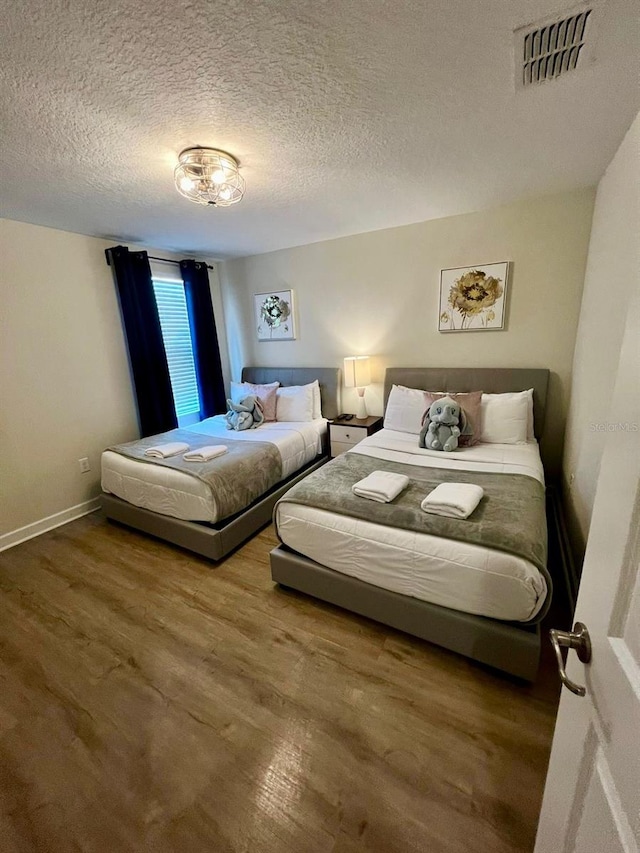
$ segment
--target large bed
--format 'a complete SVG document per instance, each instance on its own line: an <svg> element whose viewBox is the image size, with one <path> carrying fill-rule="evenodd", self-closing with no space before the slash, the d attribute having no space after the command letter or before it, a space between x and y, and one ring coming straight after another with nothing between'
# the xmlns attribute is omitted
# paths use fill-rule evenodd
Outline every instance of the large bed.
<svg viewBox="0 0 640 853"><path fill-rule="evenodd" d="M327 420L339 413L340 370L333 368L278 368L244 367L241 382L263 385L277 381L283 388L306 385L317 380L319 385L322 417L306 422L282 422L266 423L257 428L240 432L228 430L223 416L216 416L181 430L179 437L186 438L188 444L219 443L260 443L275 448L281 468L277 483L230 515L225 514L221 497L204 481L181 470L148 461L143 461L113 450L104 451L102 459L102 508L108 518L179 545L214 560L219 560L270 521L274 504L290 486L327 461Z"/></svg>
<svg viewBox="0 0 640 853"><path fill-rule="evenodd" d="M537 670L540 645L539 624L549 607L553 586L545 565L534 565L530 559L499 549L380 523L372 506L370 518L364 506L372 503L356 498L353 506L331 508L331 504L298 501L299 488L284 495L275 508L276 529L282 544L271 553L272 577L277 583L312 595L436 643L526 679L533 679ZM349 451L354 472L366 458L370 468L395 463L419 480L438 474L472 482L488 474L496 481L509 474L536 489L544 502L544 470L538 442L543 430L548 374L544 369L388 369L385 380L385 404L394 384L415 389L467 392L479 389L490 395L533 389L533 434L529 441L517 444L481 444L450 454L419 450L417 436L384 428ZM333 461L316 477L318 490L325 486L332 474ZM538 536L545 539L540 548L546 549L546 527ZM314 477L304 482L307 493L313 485ZM456 522L462 531L466 521Z"/></svg>

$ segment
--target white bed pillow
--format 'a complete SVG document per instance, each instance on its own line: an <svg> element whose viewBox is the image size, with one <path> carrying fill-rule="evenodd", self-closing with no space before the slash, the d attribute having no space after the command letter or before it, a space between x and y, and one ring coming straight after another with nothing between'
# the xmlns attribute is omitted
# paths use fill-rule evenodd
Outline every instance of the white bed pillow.
<svg viewBox="0 0 640 853"><path fill-rule="evenodd" d="M313 383L303 386L284 386L277 389L276 421L305 422L313 420L314 407L313 402Z"/></svg>
<svg viewBox="0 0 640 853"><path fill-rule="evenodd" d="M313 419L315 420L322 417L321 404L321 397L319 384L318 380L314 380L314 382L310 383L312 389L313 403Z"/></svg>
<svg viewBox="0 0 640 853"><path fill-rule="evenodd" d="M390 392L385 412L383 426L387 429L419 435L422 425L422 418L427 407L425 392L419 389L414 389L394 384Z"/></svg>
<svg viewBox="0 0 640 853"><path fill-rule="evenodd" d="M533 427L533 389L521 392L511 392L499 394L483 394L481 402L481 441L487 443L514 444L523 444L534 438Z"/></svg>

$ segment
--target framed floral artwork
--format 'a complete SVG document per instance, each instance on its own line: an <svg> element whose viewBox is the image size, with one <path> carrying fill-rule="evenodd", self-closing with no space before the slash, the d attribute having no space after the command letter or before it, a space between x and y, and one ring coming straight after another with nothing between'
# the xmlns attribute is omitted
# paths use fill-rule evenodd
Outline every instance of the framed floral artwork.
<svg viewBox="0 0 640 853"><path fill-rule="evenodd" d="M293 290L273 291L254 295L255 324L259 341L279 341L294 340L296 336L293 297Z"/></svg>
<svg viewBox="0 0 640 853"><path fill-rule="evenodd" d="M441 270L440 281L439 319L438 330L444 332L499 330L504 329L509 262L502 262L459 268Z"/></svg>

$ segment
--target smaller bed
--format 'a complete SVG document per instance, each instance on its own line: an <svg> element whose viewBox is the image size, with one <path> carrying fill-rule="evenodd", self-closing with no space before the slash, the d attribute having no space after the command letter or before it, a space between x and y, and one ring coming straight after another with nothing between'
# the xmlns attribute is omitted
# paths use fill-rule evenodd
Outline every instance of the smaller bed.
<svg viewBox="0 0 640 853"><path fill-rule="evenodd" d="M426 390L465 392L481 389L486 393L520 392L532 387L535 436L519 445L482 444L451 454L419 450L416 435L385 429L375 434L282 498L275 510L277 531L282 544L271 553L272 578L284 586L295 588L529 680L536 677L540 647L539 623L549 608L552 583L546 568L546 525L544 517L544 473L537 440L542 433L548 376L547 370L429 369L395 369L386 371L385 402L393 384ZM532 524L531 548L521 555L458 538L459 531L448 527L454 538L434 534L425 520L425 530L389 527L373 502L350 498L350 484L374 468L403 468L411 480L405 504L411 503L410 490L421 496L430 490L429 479L487 483L491 501L499 500L507 478L514 496L525 490L517 505ZM518 512L511 512L516 521L512 540L519 544ZM501 536L504 514L498 515L497 526ZM460 531L468 523L457 521Z"/></svg>
<svg viewBox="0 0 640 853"><path fill-rule="evenodd" d="M227 430L223 416L211 418L182 430L171 438L185 440L192 448L204 444L227 443L235 453L239 445L267 448L279 461L278 479L263 492L246 500L239 498L233 502L234 512L228 514L229 494L220 494L202 479L168 465L155 464L111 450L104 451L102 462L102 508L108 518L179 545L214 560L219 560L269 522L274 504L287 488L327 461L326 419L335 417L339 411L340 369L331 368L276 368L244 367L241 381L257 384L279 381L281 386L306 385L318 379L323 417L307 422L275 422L242 432Z"/></svg>

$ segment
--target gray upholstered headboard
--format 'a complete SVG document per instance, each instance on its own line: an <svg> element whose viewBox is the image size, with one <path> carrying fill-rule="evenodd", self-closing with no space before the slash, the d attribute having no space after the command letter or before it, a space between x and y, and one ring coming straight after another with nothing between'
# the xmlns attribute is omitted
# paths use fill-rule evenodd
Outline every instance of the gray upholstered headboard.
<svg viewBox="0 0 640 853"><path fill-rule="evenodd" d="M549 369L529 368L388 368L385 375L384 392L385 407L393 383L408 387L436 391L463 392L481 390L486 393L501 393L534 389L534 427L535 437L539 440L543 432L549 376Z"/></svg>
<svg viewBox="0 0 640 853"><path fill-rule="evenodd" d="M278 381L284 386L299 385L307 384L317 379L319 383L322 403L322 413L325 418L334 419L340 412L341 368L281 367L263 367L249 366L242 369L242 381L250 382L256 384L263 384Z"/></svg>

